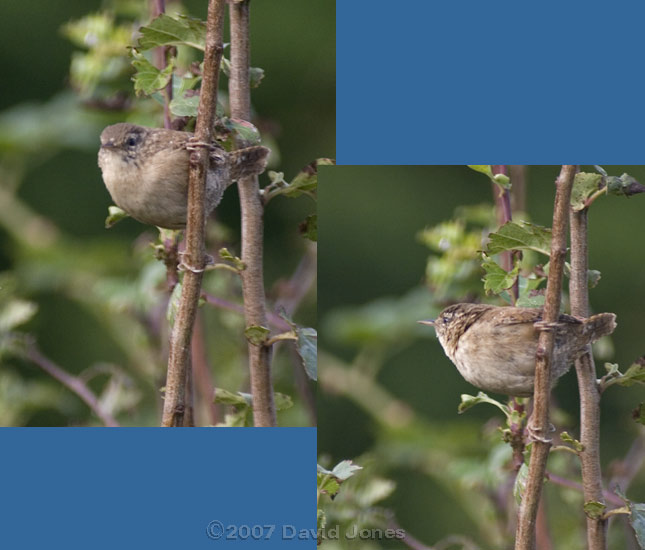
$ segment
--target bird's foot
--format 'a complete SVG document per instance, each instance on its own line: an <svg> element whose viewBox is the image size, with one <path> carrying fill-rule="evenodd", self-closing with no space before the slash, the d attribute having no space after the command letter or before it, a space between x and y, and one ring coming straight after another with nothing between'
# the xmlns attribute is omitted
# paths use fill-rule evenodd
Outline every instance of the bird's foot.
<svg viewBox="0 0 645 550"><path fill-rule="evenodd" d="M534 426L531 420L529 420L526 429L528 436L528 443L535 442L539 442L547 444L551 444L552 440L547 434L552 433L555 431L555 426L551 422L546 430L546 435L544 429L540 428Z"/></svg>
<svg viewBox="0 0 645 550"><path fill-rule="evenodd" d="M198 268L185 261L186 252L179 252L180 260L178 267L179 271L189 271L195 273L202 273L206 270L207 266L215 264L214 258L209 254L205 254L204 259L204 263L202 268Z"/></svg>

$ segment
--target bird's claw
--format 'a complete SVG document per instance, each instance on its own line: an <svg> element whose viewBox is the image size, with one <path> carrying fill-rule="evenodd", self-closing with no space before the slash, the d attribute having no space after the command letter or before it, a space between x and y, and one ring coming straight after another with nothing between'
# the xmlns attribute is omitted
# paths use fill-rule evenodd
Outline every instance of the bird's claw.
<svg viewBox="0 0 645 550"><path fill-rule="evenodd" d="M543 434L544 430L541 428L534 427L530 421L527 425L526 429L528 436L528 442L539 442L547 444L551 444L552 440L547 434L546 438ZM551 433L555 431L555 426L549 423L547 433Z"/></svg>
<svg viewBox="0 0 645 550"><path fill-rule="evenodd" d="M185 261L184 258L186 256L186 252L180 252L179 255L181 259L178 266L179 271L189 271L195 273L202 273L206 270L207 266L215 264L214 259L210 254L205 254L204 259L204 267L200 268L195 267Z"/></svg>

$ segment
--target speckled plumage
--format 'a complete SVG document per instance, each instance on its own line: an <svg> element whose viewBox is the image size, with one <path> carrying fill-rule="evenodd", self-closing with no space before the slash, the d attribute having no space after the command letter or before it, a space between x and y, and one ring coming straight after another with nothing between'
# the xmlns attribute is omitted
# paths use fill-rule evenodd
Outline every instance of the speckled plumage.
<svg viewBox="0 0 645 550"><path fill-rule="evenodd" d="M450 306L443 310L435 321L428 323L434 326L439 340L446 354L468 382L486 391L515 396L528 396L533 395L536 355L539 332L534 323L542 321L543 310L538 308L500 307L490 305L462 303ZM616 326L614 313L601 313L582 320L562 313L553 329L555 333L554 356L551 370L553 386L559 377L566 373L571 365L585 350L587 346L601 337L612 333Z"/></svg>
<svg viewBox="0 0 645 550"><path fill-rule="evenodd" d="M149 128L127 123L119 123L105 128L102 133L98 160L105 184L114 202L131 216L144 223L172 229L182 229L186 226L189 159L190 153L187 147L193 137L193 133L157 128ZM210 165L206 181L205 212L207 217L219 203L226 188L234 181L242 177L261 173L265 167L269 151L266 147L258 146L227 152L214 141L209 151Z"/></svg>

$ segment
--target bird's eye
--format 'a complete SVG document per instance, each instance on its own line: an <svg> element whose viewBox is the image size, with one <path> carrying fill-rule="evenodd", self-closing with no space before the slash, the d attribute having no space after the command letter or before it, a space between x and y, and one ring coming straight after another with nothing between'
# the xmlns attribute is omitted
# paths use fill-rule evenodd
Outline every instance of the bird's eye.
<svg viewBox="0 0 645 550"><path fill-rule="evenodd" d="M126 143L128 147L133 147L136 145L137 141L135 137L131 136L127 139Z"/></svg>

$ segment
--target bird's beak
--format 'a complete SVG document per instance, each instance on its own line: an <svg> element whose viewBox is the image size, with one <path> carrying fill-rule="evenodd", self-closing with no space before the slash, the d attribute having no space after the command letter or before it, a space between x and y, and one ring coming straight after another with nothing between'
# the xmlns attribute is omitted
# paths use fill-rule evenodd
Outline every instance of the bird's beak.
<svg viewBox="0 0 645 550"><path fill-rule="evenodd" d="M101 148L113 148L115 147L115 143L111 140L101 144Z"/></svg>
<svg viewBox="0 0 645 550"><path fill-rule="evenodd" d="M420 324L432 326L434 326L435 322L436 321L431 319L429 320L422 320L416 321Z"/></svg>

